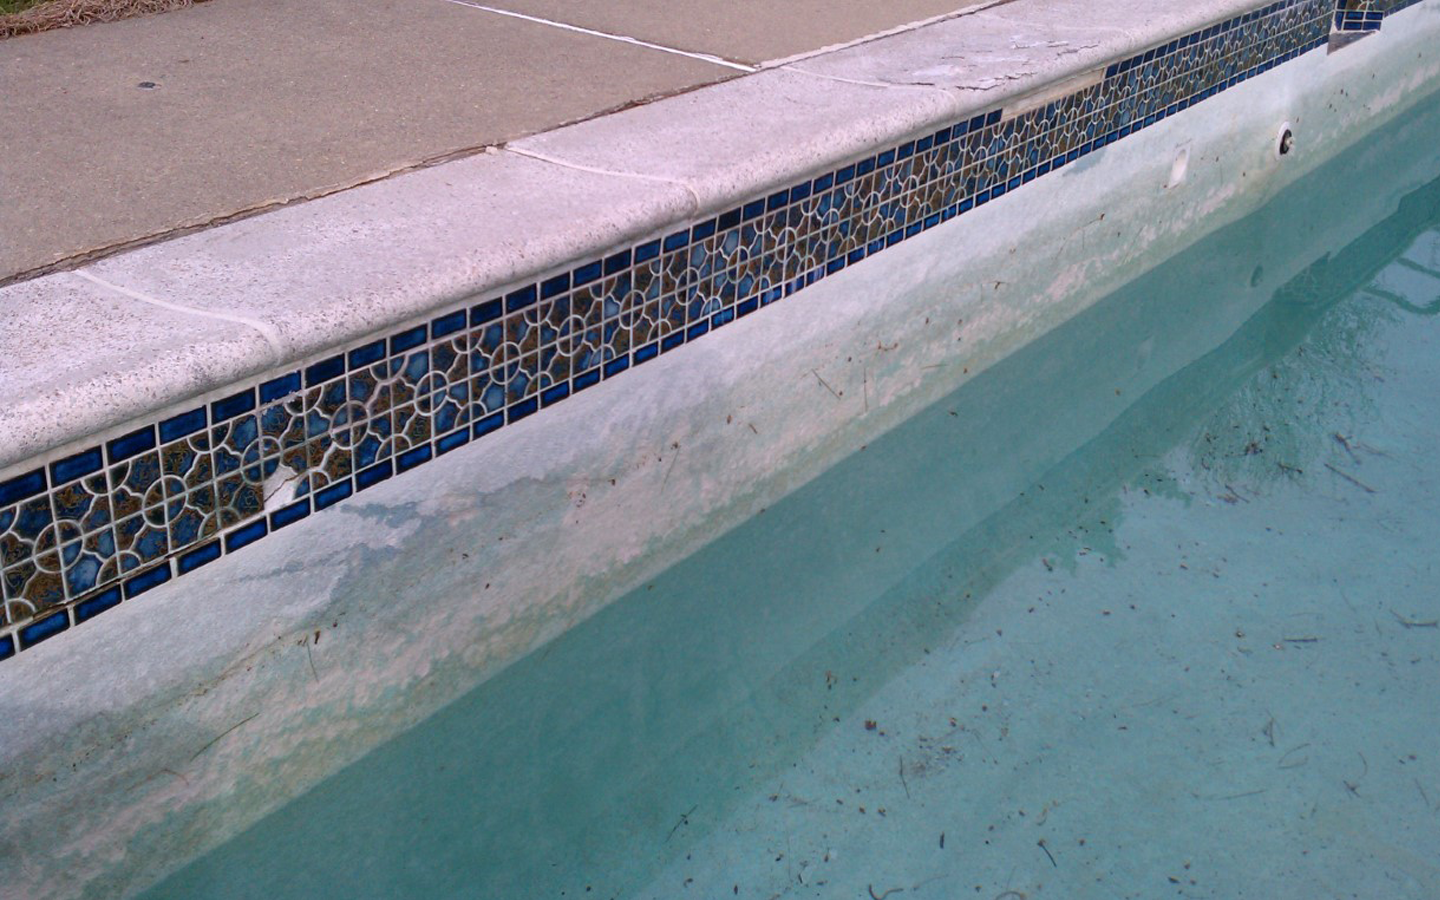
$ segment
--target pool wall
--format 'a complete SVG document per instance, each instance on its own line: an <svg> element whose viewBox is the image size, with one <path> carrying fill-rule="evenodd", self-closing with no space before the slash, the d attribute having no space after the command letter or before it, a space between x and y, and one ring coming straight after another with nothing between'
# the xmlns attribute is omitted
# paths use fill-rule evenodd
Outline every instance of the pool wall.
<svg viewBox="0 0 1440 900"><path fill-rule="evenodd" d="M962 155L958 175L993 179L972 192L930 183L904 164L982 133L988 142L1059 95L1143 82L1149 61L1120 70L1146 42L1098 24L1067 26L1053 4L1021 2L986 16L940 23L804 62L778 80L745 79L517 143L506 151L423 173L130 254L81 271L7 288L15 293L126 290L146 298L278 295L321 232L312 268L369 248L349 229L447 178L493 192L495 164L546 177L558 169L606 180L618 209L628 194L650 220L599 227L593 242L627 236L622 246L436 305L377 333L361 315L337 324L316 310L277 324L256 311L224 311L229 323L258 333L271 364L137 419L84 410L87 432L35 455L28 434L7 443L7 588L17 601L8 637L26 651L0 663L4 688L0 844L8 882L22 897L127 892L204 850L750 516L1013 351L1206 234L1239 217L1428 93L1437 76L1435 3L1395 11L1380 32L1329 53L1333 11L1313 2L1264 7L1294 25L1273 33L1281 64L1261 53L1245 69L1207 69L1226 86L1189 105L1173 94L1139 119L1080 141L1014 173L994 154ZM738 157L722 138L695 154L669 152L722 121L742 130L756 108L852 82L920 98L827 151L842 159ZM595 284L610 289L645 274L667 287L644 324L645 291L620 344L600 293L596 320L574 310ZM117 524L75 522L78 556L62 558L68 536L51 523L77 492L44 479L104 480ZM139 533L162 533L158 552L132 533L111 582L76 583L71 560L123 539L121 504L133 504ZM1016 62L999 51L1038 33L1052 36L1051 86L1015 79L1023 94L1003 93ZM981 57L991 40L990 83L941 62L957 44ZM272 445L237 426L272 409L281 427ZM1194 9L1211 42L1247 34L1265 16L1218 28ZM493 412L478 385L500 369L509 382ZM451 420L442 410L460 381L475 389ZM869 203L838 198L836 184L865 183ZM431 371L488 360L440 382ZM283 465L299 477L272 494ZM61 591L52 613L37 589ZM238 518L227 530L209 502ZM786 167L816 163L802 182ZM1277 153L1287 124L1295 144Z"/></svg>

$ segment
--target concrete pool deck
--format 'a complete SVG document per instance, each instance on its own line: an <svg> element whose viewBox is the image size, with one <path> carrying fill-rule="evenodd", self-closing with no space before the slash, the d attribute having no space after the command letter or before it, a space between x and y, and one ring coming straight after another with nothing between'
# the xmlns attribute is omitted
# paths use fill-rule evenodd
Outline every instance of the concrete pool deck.
<svg viewBox="0 0 1440 900"><path fill-rule="evenodd" d="M47 452L55 459L79 441L111 438L135 418L208 396L246 378L597 253L654 234L865 154L892 140L1035 93L1177 34L1251 10L1248 0L1166 5L1126 0L1095 14L1062 0L985 0L883 37L747 72L716 63L435 0L380 5L363 15L334 0L279 18L280 5L225 0L159 16L8 40L0 44L0 85L31 85L25 97L8 98L0 142L21 149L0 162L0 216L0 275L73 269L0 288L13 327L0 334L0 381L23 385L0 410L0 470ZM836 24L776 45L782 23L756 11L756 30L774 32L747 58L836 40ZM512 81L501 91L457 76L457 65L488 52ZM175 74L203 59L193 48L225 43L202 76L154 74L159 58ZM262 55L248 38L257 22L271 21L272 44ZM594 73L614 69L624 89L596 88ZM193 29L172 35L169 54L145 43L169 29ZM253 6L254 16L202 27L219 11L231 16ZM858 15L849 32L861 39L877 21ZM53 46L69 54L44 60L36 49ZM382 11L402 36L383 37ZM82 329L56 330L55 321L84 321ZM113 124L112 130L76 125L90 118ZM636 107L645 92L673 95ZM902 5L898 20L930 10ZM194 98L184 99L184 78L195 78ZM740 54L735 41L705 46Z"/></svg>
<svg viewBox="0 0 1440 900"><path fill-rule="evenodd" d="M359 4L338 0L218 0L165 14L0 40L0 147L0 283L183 230L334 191L613 110L727 79L781 60L963 10L994 5L997 0L913 0L879 5L852 0L777 4L756 0L723 5L604 2L576 4L515 0L483 6L457 0L400 0Z"/></svg>

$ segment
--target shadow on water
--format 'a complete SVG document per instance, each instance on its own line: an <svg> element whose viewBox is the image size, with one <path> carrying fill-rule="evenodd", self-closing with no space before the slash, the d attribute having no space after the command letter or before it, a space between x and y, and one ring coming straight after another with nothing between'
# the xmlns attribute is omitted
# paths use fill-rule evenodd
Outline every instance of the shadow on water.
<svg viewBox="0 0 1440 900"><path fill-rule="evenodd" d="M774 778L888 679L959 628L987 590L1015 568L1047 553L1066 559L1080 546L1105 555L1122 487L1166 490L1159 462L1261 370L1290 353L1348 295L1440 216L1440 180L1400 197L1397 185L1433 178L1437 109L1433 101L1403 125L1352 149L1283 192L1258 213L1211 236L1012 356L772 507L241 834L152 889L150 897L620 897L701 837L744 797ZM1328 227L1318 210L1348 207L1355 213L1348 233ZM1360 325L1337 342L1363 339ZM1369 204L1345 203L1359 189Z"/></svg>

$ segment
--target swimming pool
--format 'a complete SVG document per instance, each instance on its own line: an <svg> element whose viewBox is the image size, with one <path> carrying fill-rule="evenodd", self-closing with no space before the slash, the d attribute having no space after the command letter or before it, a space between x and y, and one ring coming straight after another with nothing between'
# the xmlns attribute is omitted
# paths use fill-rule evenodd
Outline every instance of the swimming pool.
<svg viewBox="0 0 1440 900"><path fill-rule="evenodd" d="M1433 581L1440 412L1433 399L1440 363L1433 313L1440 309L1440 104L1435 98L1288 188L1258 212L1217 232L1009 357L770 507L153 889L149 897L986 897L1432 897L1440 895L1440 750L1440 633Z"/></svg>

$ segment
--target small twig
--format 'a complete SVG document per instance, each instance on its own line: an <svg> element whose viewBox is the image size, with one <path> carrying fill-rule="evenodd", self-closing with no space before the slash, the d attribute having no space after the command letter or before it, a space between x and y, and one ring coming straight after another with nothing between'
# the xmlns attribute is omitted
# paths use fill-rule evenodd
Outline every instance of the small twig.
<svg viewBox="0 0 1440 900"><path fill-rule="evenodd" d="M666 838L667 843L674 835L679 828L683 825L689 826L688 817L696 811L698 804L685 813L681 814L676 824Z"/></svg>
<svg viewBox="0 0 1440 900"><path fill-rule="evenodd" d="M676 443L673 448L675 452L672 456L671 462L662 480L662 493L668 484L668 480L678 459L680 448Z"/></svg>
<svg viewBox="0 0 1440 900"><path fill-rule="evenodd" d="M812 368L812 374L816 377L820 384L826 388L836 399L840 399L840 395L818 374L818 370Z"/></svg>
<svg viewBox="0 0 1440 900"><path fill-rule="evenodd" d="M1316 643L1319 641L1319 637L1310 636L1308 637L1283 638L1282 641L1289 643Z"/></svg>
<svg viewBox="0 0 1440 900"><path fill-rule="evenodd" d="M1259 795L1267 792L1268 789L1257 789L1257 790L1231 795L1219 797L1214 799L1225 801L1244 798Z"/></svg>
<svg viewBox="0 0 1440 900"><path fill-rule="evenodd" d="M1337 475L1368 493L1373 494L1377 493L1376 489L1362 482L1353 476L1326 462L1325 467Z"/></svg>
<svg viewBox="0 0 1440 900"><path fill-rule="evenodd" d="M872 885L867 885L867 890L872 900L883 900L892 894L904 892L904 888L891 888L878 895L875 893Z"/></svg>
<svg viewBox="0 0 1440 900"><path fill-rule="evenodd" d="M1358 465L1360 460L1345 437L1338 432L1334 432L1333 437L1336 441L1350 456Z"/></svg>
<svg viewBox="0 0 1440 900"><path fill-rule="evenodd" d="M1279 769L1285 769L1296 768L1308 764L1308 757L1302 758L1299 762L1287 763L1287 760L1295 753L1310 746L1310 743L1304 743L1284 752L1277 765Z"/></svg>
<svg viewBox="0 0 1440 900"><path fill-rule="evenodd" d="M903 757L900 757L899 762L899 777L906 793L907 799L912 799L908 788L908 784L905 777L904 768ZM942 839L942 847L943 845L943 837Z"/></svg>
<svg viewBox="0 0 1440 900"><path fill-rule="evenodd" d="M1273 748L1276 744L1275 733L1276 722L1272 715L1268 721L1266 726L1262 729L1262 733L1267 737L1269 745Z"/></svg>
<svg viewBox="0 0 1440 900"><path fill-rule="evenodd" d="M1045 854L1051 863L1053 867L1058 868L1058 864L1048 848L1044 839L1040 839L1037 843L1037 845Z"/></svg>
<svg viewBox="0 0 1440 900"><path fill-rule="evenodd" d="M250 721L258 717L259 713L255 713L228 728L215 737L194 753L190 760L193 761L200 755L227 735Z"/></svg>
<svg viewBox="0 0 1440 900"><path fill-rule="evenodd" d="M1392 614L1402 626L1407 629L1420 628L1440 628L1440 620L1434 620L1422 621L1407 619L1391 609Z"/></svg>
<svg viewBox="0 0 1440 900"><path fill-rule="evenodd" d="M868 365L863 367L862 386L864 401L864 411L868 412Z"/></svg>
<svg viewBox="0 0 1440 900"><path fill-rule="evenodd" d="M1368 775L1368 762L1362 753L1357 751L1357 755L1362 759L1363 768L1362 774L1353 782L1346 780L1342 780L1342 782L1349 793L1358 798L1359 797L1358 790L1359 783Z"/></svg>
<svg viewBox="0 0 1440 900"><path fill-rule="evenodd" d="M307 640L303 641L303 642L307 651L307 656L314 680L318 684L318 676L313 659L312 644Z"/></svg>

